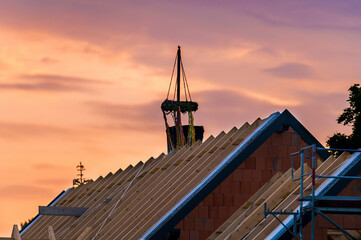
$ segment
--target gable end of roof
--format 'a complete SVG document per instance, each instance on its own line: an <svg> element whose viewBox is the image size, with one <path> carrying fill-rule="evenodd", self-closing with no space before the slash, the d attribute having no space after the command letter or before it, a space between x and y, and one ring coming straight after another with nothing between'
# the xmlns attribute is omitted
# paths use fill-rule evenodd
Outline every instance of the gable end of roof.
<svg viewBox="0 0 361 240"><path fill-rule="evenodd" d="M323 147L319 142L287 109L281 113L278 112L274 113L248 137L231 153L195 188L189 193L175 206L144 234L141 239L160 239L181 220L222 182L237 168L254 152L274 133L291 126L307 144L315 144L319 147ZM318 155L325 160L330 155L327 151ZM222 165L222 169L216 172L215 171Z"/></svg>

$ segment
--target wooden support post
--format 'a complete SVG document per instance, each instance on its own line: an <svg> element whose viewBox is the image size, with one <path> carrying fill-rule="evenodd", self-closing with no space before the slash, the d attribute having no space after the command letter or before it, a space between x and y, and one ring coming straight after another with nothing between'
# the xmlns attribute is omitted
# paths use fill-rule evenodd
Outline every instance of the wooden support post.
<svg viewBox="0 0 361 240"><path fill-rule="evenodd" d="M49 240L56 240L55 234L52 226L48 226L48 230Z"/></svg>
<svg viewBox="0 0 361 240"><path fill-rule="evenodd" d="M84 240L86 235L91 229L91 227L86 227L86 229L80 234L76 240Z"/></svg>
<svg viewBox="0 0 361 240"><path fill-rule="evenodd" d="M11 238L14 238L16 240L21 240L21 238L18 227L15 223L15 225L13 227Z"/></svg>

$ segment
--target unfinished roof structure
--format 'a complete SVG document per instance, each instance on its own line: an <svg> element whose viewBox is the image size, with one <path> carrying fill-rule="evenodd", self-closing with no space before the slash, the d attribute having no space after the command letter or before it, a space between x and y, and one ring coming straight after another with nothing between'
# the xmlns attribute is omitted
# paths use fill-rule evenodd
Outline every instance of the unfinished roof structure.
<svg viewBox="0 0 361 240"><path fill-rule="evenodd" d="M262 232L261 240L276 227L271 220L263 221L265 227L256 230L263 217L260 204L270 197L269 206L273 208L281 207L284 199L294 199L297 194L297 183L289 181L291 163L289 155L310 144L323 147L288 110L281 113L277 112L264 119L257 119L252 124L246 123L239 128L235 127L226 133L222 132L217 136L211 136L202 143L198 141L190 147L186 145L175 154L163 154L114 173L75 188L71 188L61 194L47 207L42 208L40 214L21 233L21 239L49 239L48 229L50 225L56 239L171 239L174 235L182 239L228 239L238 239L246 233L256 235ZM329 157L329 152L317 152L319 164L317 171L326 171L336 164L347 158L346 154L335 160ZM298 169L300 164L295 163L293 168ZM238 224L243 217L242 224Z"/></svg>
<svg viewBox="0 0 361 240"><path fill-rule="evenodd" d="M284 215L277 214L277 219L270 215L265 216L265 212L272 210L272 212L280 213L288 211L295 212L299 210L300 200L300 181L292 180L300 177L301 168L294 172L291 178L291 169L283 174L277 174L262 188L258 191L210 236L208 239L291 239L292 236L285 226L280 225L281 220L289 229L293 229L292 225L295 218ZM320 196L336 196L340 191L344 195L351 196L354 185L346 188L349 182L332 177L339 176L353 176L361 173L361 152L352 154L345 152L336 159L332 155L324 162L318 161L314 174L325 176L330 175L331 179L321 178L314 182L315 186L315 197ZM341 231L337 231L337 229L319 216L317 216L317 230L314 239L347 239ZM351 228L351 235L360 240L360 235L357 229L361 229L361 217L349 216L344 216L335 220L339 225L347 228ZM308 177L303 180L304 195L312 195L312 183L311 168L306 164L304 164L303 174ZM336 207L337 200L347 201L347 204L359 202L360 198L334 197L326 197L321 200L332 200L334 207ZM310 219L305 211L302 224L307 230L304 239L310 239L311 236L309 223ZM326 212L331 213L331 209L329 205ZM355 210L355 204L349 208ZM326 201L327 205L332 201ZM345 207L342 211L347 211ZM262 205L266 202L266 206Z"/></svg>

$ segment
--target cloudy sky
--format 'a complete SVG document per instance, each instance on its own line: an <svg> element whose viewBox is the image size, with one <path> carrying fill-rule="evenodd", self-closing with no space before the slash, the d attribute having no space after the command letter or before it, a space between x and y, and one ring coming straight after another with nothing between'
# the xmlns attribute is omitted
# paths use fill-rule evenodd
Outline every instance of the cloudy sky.
<svg viewBox="0 0 361 240"><path fill-rule="evenodd" d="M25 1L1 0L0 5L0 164L2 173L0 177L0 236L9 236L12 226L36 215L38 206L48 204L59 192L72 186L72 179L77 176L76 166L80 160L86 165L85 177L93 179L160 154L167 149L160 104L166 97L177 46L181 44L183 61L193 99L199 103L200 108L195 115L196 125L204 125L206 136L224 131L278 111L289 109L320 142L325 143L327 136L339 131L349 133L349 128L336 125L335 119L347 105L347 90L352 84L360 82L361 41L361 1L280 1L125 1L103 0L56 1L32 0Z"/></svg>

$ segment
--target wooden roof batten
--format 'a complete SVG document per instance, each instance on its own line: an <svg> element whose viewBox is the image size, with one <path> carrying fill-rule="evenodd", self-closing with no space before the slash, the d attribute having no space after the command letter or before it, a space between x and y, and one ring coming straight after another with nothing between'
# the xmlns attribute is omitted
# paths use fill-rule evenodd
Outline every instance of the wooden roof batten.
<svg viewBox="0 0 361 240"><path fill-rule="evenodd" d="M202 166L197 166L196 171L195 171L190 168L190 174L184 174L185 178L176 178L172 180L179 182L185 187L181 188L181 194L174 189L171 194L172 198L170 201L166 202L168 207L166 208L162 207L161 214L156 215L159 220L168 212L170 207L175 206L188 192L193 191L194 186L198 186L203 178L208 176L212 169L216 168L219 164L235 147L231 142L237 141L239 139L243 139L253 132L262 122L262 120L258 119L251 126L247 128L241 127L239 130L232 134L225 138L226 141L221 141L218 149L213 153L206 152L208 154L203 156L198 162L202 162ZM139 229L133 229L132 234L129 238L134 239L141 238L144 232ZM149 227L155 223L148 221L141 227L145 230ZM148 218L155 216L148 212Z"/></svg>
<svg viewBox="0 0 361 240"><path fill-rule="evenodd" d="M343 159L344 161L342 165L338 167L334 172L333 170L331 176L358 176L361 172L361 152L357 152L348 157L348 158L344 156L343 157L348 159ZM316 189L315 196L335 196L341 192L341 190L345 188L347 184L351 182L351 179L329 178L331 179L322 179L324 183ZM270 233L265 239L281 239L290 238L290 233L285 233L288 231L283 227L277 225ZM311 219L311 212L306 212L302 219L304 227ZM293 220L286 218L283 223L288 227L293 224ZM310 204L307 202L303 205L305 207ZM338 157L340 158L345 154L346 156L347 152ZM311 189L309 185L309 192Z"/></svg>
<svg viewBox="0 0 361 240"><path fill-rule="evenodd" d="M230 239L237 239L241 238L250 239L266 237L261 234L266 234L266 227L269 222L272 222L272 224L277 224L277 221L270 216L264 219L264 206L262 205L255 210L258 212L253 212L236 227L224 235ZM270 209L280 210L281 209L288 209L288 210L297 208L299 193L299 181L294 181L290 178L287 179L288 184L286 184L279 186L275 186L273 194L269 195L264 202L265 202ZM347 158L347 154L345 154L336 160L331 156L325 161L320 164L316 171L317 174L322 174L328 172L339 165ZM311 177L309 177L304 180L305 186L305 193L309 193L310 190L309 187L311 183ZM300 168L296 172L296 178L300 176ZM310 172L310 169L307 165L307 171L305 172ZM284 217L280 215L279 219L284 219ZM216 239L222 239L221 237Z"/></svg>
<svg viewBox="0 0 361 240"><path fill-rule="evenodd" d="M174 154L160 155L157 159L152 158L135 166L106 176L95 181L70 190L52 206L65 207L82 207L89 209L79 217L67 216L41 216L35 222L31 229L21 234L24 239L42 239L47 238L48 232L43 230L52 225L56 239L75 239L80 236L90 240L99 231L96 239L158 239L168 232L211 192L273 134L290 126L307 143L321 145L286 109L282 114L278 112L263 120L258 119L251 124L246 123L238 129L233 127L228 133L222 132L216 137L211 136L202 143L198 141L190 147L186 145ZM157 223L162 223L160 227L151 233L151 231ZM106 224L99 230L105 220ZM114 207L114 213L110 214ZM326 154L322 155L325 160Z"/></svg>
<svg viewBox="0 0 361 240"><path fill-rule="evenodd" d="M281 115L279 112L274 113L269 117L256 129L238 146L236 150L231 153L223 163L223 168L219 171L215 171L206 177L209 179L204 180L201 187L197 186L198 190L194 190L182 199L184 201L175 206L146 232L140 239L156 239L160 238L181 220L211 192L240 165L275 132L282 130L290 126L299 134L306 143L314 143L319 147L323 147L296 118L286 109ZM319 154L321 158L325 159L330 155L326 152L324 152Z"/></svg>
<svg viewBox="0 0 361 240"><path fill-rule="evenodd" d="M197 204L193 199L195 199L206 190L215 186L219 186L214 184L214 177L216 177L218 173L225 168L227 163L228 165L233 158L226 157L227 158L223 160L223 164L221 163L201 182L179 202L150 229L140 239L157 239L162 237L168 229L163 231L162 229L170 228L169 224L173 226L184 217L183 214L178 214L181 212L187 212L181 210L185 208L193 209ZM244 137L247 137L230 155L235 152L242 150L246 146L252 141L260 131L262 129L275 119L280 114L277 112L272 115L267 119L261 125L256 128ZM199 203L202 200L198 199ZM223 167L218 167L221 165ZM235 154L231 155L234 156ZM223 181L224 179L220 180ZM259 129L259 131L256 130Z"/></svg>

